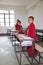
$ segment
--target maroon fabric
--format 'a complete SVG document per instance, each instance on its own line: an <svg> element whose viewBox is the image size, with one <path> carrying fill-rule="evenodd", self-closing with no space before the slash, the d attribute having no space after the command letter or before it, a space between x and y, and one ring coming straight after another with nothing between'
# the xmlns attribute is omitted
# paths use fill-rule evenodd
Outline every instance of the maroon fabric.
<svg viewBox="0 0 43 65"><path fill-rule="evenodd" d="M27 36L33 38L36 42L36 31L35 26L32 22L28 27L26 33ZM27 48L27 52L30 57L32 57L32 46L28 47ZM34 57L36 57L38 53L36 49L35 48L35 42L34 45Z"/></svg>
<svg viewBox="0 0 43 65"><path fill-rule="evenodd" d="M16 30L18 30L18 24L16 24L15 27Z"/></svg>
<svg viewBox="0 0 43 65"><path fill-rule="evenodd" d="M22 33L21 27L22 29L22 26L17 24L15 26L16 31L17 29L19 32L19 34L23 34ZM21 31L20 31L18 30L21 30Z"/></svg>
<svg viewBox="0 0 43 65"><path fill-rule="evenodd" d="M33 46L27 48L27 52L30 58L31 56L32 58L32 53L33 55L33 57L35 57L38 55L38 52L35 48L33 52L34 52L33 54L32 52L32 47Z"/></svg>
<svg viewBox="0 0 43 65"><path fill-rule="evenodd" d="M29 37L34 38L32 39L36 40L36 31L35 26L32 22L27 28L26 35Z"/></svg>

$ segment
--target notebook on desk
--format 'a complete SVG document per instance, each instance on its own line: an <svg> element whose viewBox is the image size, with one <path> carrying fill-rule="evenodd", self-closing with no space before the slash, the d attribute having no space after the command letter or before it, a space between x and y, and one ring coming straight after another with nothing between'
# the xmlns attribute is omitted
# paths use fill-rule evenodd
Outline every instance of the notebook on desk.
<svg viewBox="0 0 43 65"><path fill-rule="evenodd" d="M27 39L28 40L34 40L30 37L28 37L23 34L19 34L18 37L25 40Z"/></svg>
<svg viewBox="0 0 43 65"><path fill-rule="evenodd" d="M31 46L32 45L32 38L30 37L25 36L26 35L20 34L18 36L20 39L24 39L25 41L22 41L21 46ZM27 39L29 39L27 40ZM28 40L30 40L28 41ZM17 43L19 43L17 42ZM26 40L27 40L27 41Z"/></svg>

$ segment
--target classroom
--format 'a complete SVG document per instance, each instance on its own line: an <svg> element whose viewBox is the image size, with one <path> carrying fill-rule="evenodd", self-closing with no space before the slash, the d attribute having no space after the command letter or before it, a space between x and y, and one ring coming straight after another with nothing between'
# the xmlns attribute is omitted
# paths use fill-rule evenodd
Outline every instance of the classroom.
<svg viewBox="0 0 43 65"><path fill-rule="evenodd" d="M43 65L43 0L0 0L0 65Z"/></svg>

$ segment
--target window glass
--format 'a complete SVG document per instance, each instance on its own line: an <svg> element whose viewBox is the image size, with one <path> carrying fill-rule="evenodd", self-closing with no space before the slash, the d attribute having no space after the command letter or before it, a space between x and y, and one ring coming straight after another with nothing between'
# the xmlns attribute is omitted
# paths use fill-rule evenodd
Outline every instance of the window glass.
<svg viewBox="0 0 43 65"><path fill-rule="evenodd" d="M9 23L6 23L6 26L9 26Z"/></svg>
<svg viewBox="0 0 43 65"><path fill-rule="evenodd" d="M3 19L4 18L4 14L0 14L0 19Z"/></svg>
<svg viewBox="0 0 43 65"><path fill-rule="evenodd" d="M4 26L4 23L1 23L1 26Z"/></svg>
<svg viewBox="0 0 43 65"><path fill-rule="evenodd" d="M0 10L0 26L6 26L4 25L9 26L14 26L15 21L14 10Z"/></svg>
<svg viewBox="0 0 43 65"><path fill-rule="evenodd" d="M4 10L0 10L0 13L4 13Z"/></svg>
<svg viewBox="0 0 43 65"><path fill-rule="evenodd" d="M14 10L10 10L10 14L14 14Z"/></svg>
<svg viewBox="0 0 43 65"><path fill-rule="evenodd" d="M7 15L9 14L5 15L5 19L9 19L9 15Z"/></svg>
<svg viewBox="0 0 43 65"><path fill-rule="evenodd" d="M10 15L10 19L14 19L14 15Z"/></svg>

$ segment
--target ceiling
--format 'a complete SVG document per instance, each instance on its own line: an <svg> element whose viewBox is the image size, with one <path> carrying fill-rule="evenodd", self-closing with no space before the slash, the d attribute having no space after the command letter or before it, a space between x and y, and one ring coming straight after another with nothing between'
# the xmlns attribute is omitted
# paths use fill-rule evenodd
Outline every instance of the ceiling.
<svg viewBox="0 0 43 65"><path fill-rule="evenodd" d="M7 6L5 5L12 6L17 6L28 7L26 6L30 7L36 4L39 0L0 0L0 5L2 5Z"/></svg>

